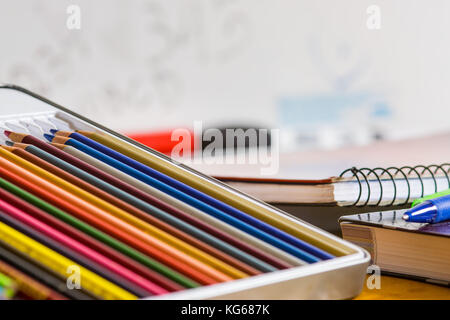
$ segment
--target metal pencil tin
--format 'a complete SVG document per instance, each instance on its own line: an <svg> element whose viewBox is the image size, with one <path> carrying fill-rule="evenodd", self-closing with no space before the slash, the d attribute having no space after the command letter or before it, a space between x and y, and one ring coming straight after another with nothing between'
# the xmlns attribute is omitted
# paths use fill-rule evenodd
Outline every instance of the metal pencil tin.
<svg viewBox="0 0 450 320"><path fill-rule="evenodd" d="M23 88L13 85L1 85L0 90L0 129L15 130L9 126L24 120L45 117L53 117L68 123L71 129L98 131L108 134L158 157L166 162L167 166L176 166L201 179L206 183L214 184L233 193L254 204L286 219L295 226L301 226L352 252L347 255L316 263L292 268L213 285L191 289L155 297L149 299L349 299L359 294L362 289L370 259L369 253L361 248L339 238L267 204L238 191L215 179L205 175L177 162L158 152L109 129Z"/></svg>

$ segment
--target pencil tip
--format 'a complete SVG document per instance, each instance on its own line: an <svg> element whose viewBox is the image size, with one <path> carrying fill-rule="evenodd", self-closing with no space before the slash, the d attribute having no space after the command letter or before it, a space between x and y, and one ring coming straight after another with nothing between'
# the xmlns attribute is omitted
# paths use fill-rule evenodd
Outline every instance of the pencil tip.
<svg viewBox="0 0 450 320"><path fill-rule="evenodd" d="M6 130L5 129L4 133L8 138L9 136L12 132L7 130Z"/></svg>
<svg viewBox="0 0 450 320"><path fill-rule="evenodd" d="M48 134L44 133L44 137L50 142L52 142L52 141L54 137L53 135Z"/></svg>
<svg viewBox="0 0 450 320"><path fill-rule="evenodd" d="M8 146L14 146L14 143L10 141L5 141L5 144Z"/></svg>
<svg viewBox="0 0 450 320"><path fill-rule="evenodd" d="M50 131L53 135L57 133L59 131L56 129L50 129Z"/></svg>

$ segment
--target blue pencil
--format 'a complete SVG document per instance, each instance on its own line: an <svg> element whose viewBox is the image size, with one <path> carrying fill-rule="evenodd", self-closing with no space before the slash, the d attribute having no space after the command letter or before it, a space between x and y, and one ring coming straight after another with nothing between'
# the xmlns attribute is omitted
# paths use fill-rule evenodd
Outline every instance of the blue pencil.
<svg viewBox="0 0 450 320"><path fill-rule="evenodd" d="M72 146L81 151L103 162L108 164L125 173L141 181L186 203L246 232L281 249L306 262L311 263L320 261L319 258L307 252L281 240L223 212L162 182L135 169L76 140L72 138L68 138L65 144ZM49 141L53 141L53 136L45 135Z"/></svg>
<svg viewBox="0 0 450 320"><path fill-rule="evenodd" d="M164 174L137 161L99 143L77 132L73 132L68 137L76 140L108 156L133 168L168 185L197 199L219 210L247 223L261 230L317 257L324 260L334 258L334 256L310 244L264 222L202 192ZM54 133L57 133L57 130L50 130Z"/></svg>

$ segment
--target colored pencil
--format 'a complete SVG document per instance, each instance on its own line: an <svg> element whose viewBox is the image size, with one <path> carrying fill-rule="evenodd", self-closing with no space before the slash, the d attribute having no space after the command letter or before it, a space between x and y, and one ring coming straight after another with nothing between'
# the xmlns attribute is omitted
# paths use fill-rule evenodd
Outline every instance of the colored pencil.
<svg viewBox="0 0 450 320"><path fill-rule="evenodd" d="M65 300L68 299L43 284L35 280L29 276L3 261L0 261L0 272L4 273L13 279L17 286L18 293L24 295L30 299L43 300ZM2 256L0 251L0 258ZM4 249L0 247L0 250Z"/></svg>
<svg viewBox="0 0 450 320"><path fill-rule="evenodd" d="M247 275L236 269L192 246L155 227L128 213L56 176L21 158L0 147L0 156L19 166L29 172L33 173L67 192L77 199L79 205L81 204L80 200L84 200L86 204L91 204L96 207L97 211L119 223L129 231L134 231L135 237L140 235L148 240L155 246L165 250L166 254L178 257L180 260L195 268L219 282L246 277Z"/></svg>
<svg viewBox="0 0 450 320"><path fill-rule="evenodd" d="M113 167L82 152L71 146L59 144L51 144L67 153L129 184L131 189L127 188L126 190L137 197L167 212L228 243L280 269L285 269L305 264L304 262L289 254L238 229L185 203L162 192L132 177ZM14 146L19 146L26 149L26 144L15 143Z"/></svg>
<svg viewBox="0 0 450 320"><path fill-rule="evenodd" d="M150 270L112 249L74 228L71 227L59 220L19 198L15 196L3 189L0 189L0 198L21 211L26 213L50 227L58 231L58 232L68 236L98 253L114 261L112 265L117 263L140 275L134 279L139 279L140 276L144 277L143 283L147 285L149 291L153 294L163 294L169 292L156 285L147 283L146 279L152 281L154 274L149 272ZM34 229L39 230L39 228Z"/></svg>
<svg viewBox="0 0 450 320"><path fill-rule="evenodd" d="M141 263L151 269L157 271L152 280L169 290L175 291L181 288L164 277L167 277L187 288L193 288L198 287L198 284L185 277L179 273L165 266L132 248L124 243L117 240L63 211L43 200L1 178L0 179L0 187L21 198L40 209L44 210L55 217L75 227L85 233L101 241L109 246ZM164 276L160 276L159 273Z"/></svg>
<svg viewBox="0 0 450 320"><path fill-rule="evenodd" d="M66 210L82 219L119 238L139 250L174 268L184 274L204 284L210 284L218 282L203 271L206 268L197 268L197 262L182 252L171 247L166 244L100 209L80 199L60 188L14 164L0 156L0 177L12 182L29 191L42 197L51 203Z"/></svg>
<svg viewBox="0 0 450 320"><path fill-rule="evenodd" d="M137 281L132 279L133 273L128 273L126 269L118 265L98 254L94 251L81 245L72 239L38 221L0 199L0 209L2 212L0 215L0 221L44 245L48 248L74 261L79 265L83 266L107 280L121 287L127 291L141 297L153 295L149 289L145 289L148 283L142 283L143 278L139 279L141 283L137 285ZM109 261L110 265L106 265Z"/></svg>
<svg viewBox="0 0 450 320"><path fill-rule="evenodd" d="M146 165L89 138L77 132L71 132L57 131L52 129L51 131L56 135L56 138L44 133L44 136L51 142L66 144L71 145L73 139L124 164L149 176L165 184L213 207L271 235L292 245L321 259L330 259L334 257L328 253L305 242L264 222L202 192L178 180L172 178ZM306 260L310 262L316 262L313 260ZM58 133L62 138L59 138Z"/></svg>
<svg viewBox="0 0 450 320"><path fill-rule="evenodd" d="M106 163L111 165L124 172L148 184L189 204L197 208L245 231L303 260L310 263L319 261L319 259L311 254L267 233L247 223L227 214L216 208L204 202L166 184L119 161L84 144L74 139L60 136L56 136L50 139L47 135L45 136L56 143L68 144Z"/></svg>
<svg viewBox="0 0 450 320"><path fill-rule="evenodd" d="M234 193L219 185L199 176L193 174L178 166L170 165L169 160L158 156L151 149L143 146L140 149L131 143L110 135L100 133L77 130L77 132L108 147L113 149L138 161L189 185L197 189L225 202L234 207L274 226L319 248L337 256L347 255L353 253L353 250L337 242L330 241L328 237L320 234L304 226L292 223L291 219L271 211L257 203L243 199L240 195Z"/></svg>
<svg viewBox="0 0 450 320"><path fill-rule="evenodd" d="M76 265L75 262L59 254L34 240L15 230L4 223L0 222L0 239L4 242L16 248L16 249L30 257L39 261L53 270L63 276L67 276L67 271L69 267ZM84 267L80 266L80 271L82 275L82 285L84 288L105 299L126 299L124 300L136 299L136 296L129 293L121 288L99 276Z"/></svg>
<svg viewBox="0 0 450 320"><path fill-rule="evenodd" d="M106 200L102 195L102 192L108 195L109 202L118 206L137 217L204 251L232 266L250 275L256 275L262 273L255 268L259 268L266 272L275 271L276 269L261 261L196 228L141 200L79 169L32 145L25 145L23 149L15 147L2 147L7 150L74 184L89 192L94 188L92 193ZM115 195L128 202L124 208L120 202L112 202L116 198L110 195ZM247 263L256 266L253 268L246 264ZM98 188L92 186L91 184L98 186ZM77 179L73 179L76 175Z"/></svg>

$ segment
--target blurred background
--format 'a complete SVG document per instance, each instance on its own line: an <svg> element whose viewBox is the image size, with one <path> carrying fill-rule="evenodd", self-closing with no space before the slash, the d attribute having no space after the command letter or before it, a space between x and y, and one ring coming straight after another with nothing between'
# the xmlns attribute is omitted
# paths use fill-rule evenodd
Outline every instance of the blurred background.
<svg viewBox="0 0 450 320"><path fill-rule="evenodd" d="M179 127L192 128L194 121L198 120L211 127L243 126L281 129L281 151L301 149L331 149L344 146L365 145L377 140L392 140L441 133L449 130L450 108L450 42L446 34L450 28L450 1L434 0L432 7L427 1L411 1L319 0L315 1L221 0L146 0L8 1L2 0L0 15L0 81L20 85L118 131L131 135L166 132ZM74 11L67 11L72 4L79 8L79 29L66 26Z"/></svg>

